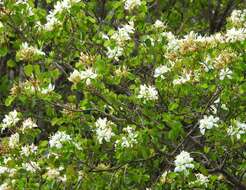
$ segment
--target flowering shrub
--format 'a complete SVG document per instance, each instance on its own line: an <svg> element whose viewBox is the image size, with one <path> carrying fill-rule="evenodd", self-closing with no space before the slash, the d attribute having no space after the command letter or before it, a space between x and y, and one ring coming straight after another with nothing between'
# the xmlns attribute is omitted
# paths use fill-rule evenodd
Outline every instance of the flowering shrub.
<svg viewBox="0 0 246 190"><path fill-rule="evenodd" d="M245 159L246 125L246 79L245 51L246 47L246 9L227 10L224 15L226 23L218 22L215 28L210 27L210 31L198 32L204 24L191 25L190 20L179 23L176 8L181 10L186 1L179 1L174 6L176 10L167 15L158 9L164 9L159 1L149 0L89 1L81 0L35 1L21 0L15 1L0 1L0 136L0 190L23 189L203 189L246 189ZM199 3L187 1L197 10ZM220 6L227 6L223 1ZM196 10L190 14L197 14Z"/></svg>

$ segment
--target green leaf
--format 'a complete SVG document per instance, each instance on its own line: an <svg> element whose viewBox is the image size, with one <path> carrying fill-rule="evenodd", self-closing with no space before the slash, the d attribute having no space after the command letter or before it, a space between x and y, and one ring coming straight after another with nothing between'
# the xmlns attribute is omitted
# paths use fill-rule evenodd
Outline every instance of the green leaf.
<svg viewBox="0 0 246 190"><path fill-rule="evenodd" d="M0 57L4 57L7 53L8 52L8 48L6 47L1 47L0 50Z"/></svg>
<svg viewBox="0 0 246 190"><path fill-rule="evenodd" d="M172 140L178 139L177 138L183 131L182 124L178 121L174 121L170 123L171 129L168 134L168 137Z"/></svg>
<svg viewBox="0 0 246 190"><path fill-rule="evenodd" d="M171 103L168 108L170 111L176 110L177 109L179 105L175 102L173 103Z"/></svg>
<svg viewBox="0 0 246 190"><path fill-rule="evenodd" d="M36 64L33 66L33 67L35 74L39 74L40 72L40 65Z"/></svg>
<svg viewBox="0 0 246 190"><path fill-rule="evenodd" d="M16 65L16 63L11 59L7 61L7 66L10 68L14 68Z"/></svg>
<svg viewBox="0 0 246 190"><path fill-rule="evenodd" d="M5 104L6 106L10 106L13 101L15 100L15 96L8 96L6 100L5 99Z"/></svg>
<svg viewBox="0 0 246 190"><path fill-rule="evenodd" d="M24 72L27 76L31 76L33 72L33 66L29 64L24 67Z"/></svg>

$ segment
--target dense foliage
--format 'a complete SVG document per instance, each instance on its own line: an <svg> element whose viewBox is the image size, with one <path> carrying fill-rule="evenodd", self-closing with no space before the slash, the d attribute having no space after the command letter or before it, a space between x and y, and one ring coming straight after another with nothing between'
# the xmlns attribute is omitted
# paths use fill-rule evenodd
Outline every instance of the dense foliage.
<svg viewBox="0 0 246 190"><path fill-rule="evenodd" d="M0 190L23 189L137 189L143 190L182 189L246 189L245 135L246 129L246 66L245 62L246 36L246 11L242 1L184 0L176 1L170 0L102 0L98 1L74 0L50 1L7 0L0 2L0 128L1 132L0 147Z"/></svg>

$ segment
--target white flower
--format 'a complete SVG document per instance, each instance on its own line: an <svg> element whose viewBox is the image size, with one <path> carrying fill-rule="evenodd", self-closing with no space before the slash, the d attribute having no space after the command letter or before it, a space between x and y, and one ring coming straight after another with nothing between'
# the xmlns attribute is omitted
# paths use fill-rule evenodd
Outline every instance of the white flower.
<svg viewBox="0 0 246 190"><path fill-rule="evenodd" d="M179 48L179 41L176 37L172 32L163 32L161 35L167 38L168 43L167 45L167 49L173 51L177 51Z"/></svg>
<svg viewBox="0 0 246 190"><path fill-rule="evenodd" d="M121 146L123 148L129 148L133 147L133 145L137 143L137 139L136 139L138 135L137 135L132 127L129 126L125 128L122 130L127 132L127 136L123 136L121 139L116 141L115 144L117 146Z"/></svg>
<svg viewBox="0 0 246 190"><path fill-rule="evenodd" d="M37 150L37 146L36 146L33 144L29 145L22 146L20 154L23 155L25 155L27 157L32 154L36 152Z"/></svg>
<svg viewBox="0 0 246 190"><path fill-rule="evenodd" d="M7 172L8 168L4 166L0 166L0 175L3 174L5 174Z"/></svg>
<svg viewBox="0 0 246 190"><path fill-rule="evenodd" d="M55 89L55 85L53 85L50 83L47 88L45 88L41 89L41 93L43 94L47 94L51 92Z"/></svg>
<svg viewBox="0 0 246 190"><path fill-rule="evenodd" d="M27 4L28 3L27 0L17 0L15 3L16 5L21 4Z"/></svg>
<svg viewBox="0 0 246 190"><path fill-rule="evenodd" d="M60 181L64 183L68 180L67 179L66 175L62 175L64 176L60 176L58 179L58 181Z"/></svg>
<svg viewBox="0 0 246 190"><path fill-rule="evenodd" d="M110 139L115 135L112 131L111 125L112 126L115 124L112 122L107 120L107 118L100 118L98 119L97 120L95 124L96 128L96 132L97 138L100 144L102 144L103 140L107 141L105 142L110 142Z"/></svg>
<svg viewBox="0 0 246 190"><path fill-rule="evenodd" d="M242 10L233 10L229 19L232 23L233 25L237 25L243 23L244 23L246 15L246 9Z"/></svg>
<svg viewBox="0 0 246 190"><path fill-rule="evenodd" d="M24 170L25 168L25 170L30 172L33 173L34 173L38 170L40 170L40 168L38 164L36 162L30 161L31 162L23 163L22 166Z"/></svg>
<svg viewBox="0 0 246 190"><path fill-rule="evenodd" d="M19 60L26 61L32 60L34 56L39 56L37 57L44 56L45 56L45 53L41 50L35 47L30 45L26 42L25 42L23 43L22 43L19 50L16 55L16 58L17 56Z"/></svg>
<svg viewBox="0 0 246 190"><path fill-rule="evenodd" d="M129 24L127 24L122 27L118 28L118 31L114 33L111 37L112 39L116 41L117 45L122 46L123 46L125 42L131 39L130 34L133 34L135 30L134 28L134 24L133 22L129 22Z"/></svg>
<svg viewBox="0 0 246 190"><path fill-rule="evenodd" d="M4 158L3 162L6 166L8 162L12 160L12 158L10 157L4 157Z"/></svg>
<svg viewBox="0 0 246 190"><path fill-rule="evenodd" d="M59 1L55 4L53 12L55 14L61 13L63 10L69 10L72 6L73 4L78 3L82 0L62 0L64 1Z"/></svg>
<svg viewBox="0 0 246 190"><path fill-rule="evenodd" d="M246 124L244 123L242 123L238 121L236 121L234 126L229 126L229 128L227 130L228 135L231 136L236 136L236 137L238 140L242 137L240 136L246 134Z"/></svg>
<svg viewBox="0 0 246 190"><path fill-rule="evenodd" d="M161 66L160 66L156 68L154 73L154 77L157 78L160 76L162 77L160 78L164 78L163 75L164 74L170 71L170 68L164 65L163 65Z"/></svg>
<svg viewBox="0 0 246 190"><path fill-rule="evenodd" d="M22 88L29 93L33 94L40 91L42 89L37 85L39 84L32 84L32 82L28 81L24 82L23 84L20 84L24 87Z"/></svg>
<svg viewBox="0 0 246 190"><path fill-rule="evenodd" d="M150 86L148 86L144 84L145 85L141 85L140 88L140 89L139 93L138 98L142 98L148 100L157 100L158 98L158 93L155 87L153 86L148 85Z"/></svg>
<svg viewBox="0 0 246 190"><path fill-rule="evenodd" d="M71 73L68 79L70 81L73 83L75 83L75 84L80 82L81 80L81 75L79 71L78 70L74 70L73 73Z"/></svg>
<svg viewBox="0 0 246 190"><path fill-rule="evenodd" d="M195 186L200 185L198 186L204 185L206 188L209 182L209 176L206 176L200 173L197 174L195 174L195 175L197 179L195 181L191 181L189 184L190 186L194 186L195 184Z"/></svg>
<svg viewBox="0 0 246 190"><path fill-rule="evenodd" d="M178 85L183 84L187 82L191 79L191 74L189 73L187 73L183 76L179 76L179 78L178 79L174 79L173 82L174 85Z"/></svg>
<svg viewBox="0 0 246 190"><path fill-rule="evenodd" d="M49 13L51 14L47 15L46 19L47 21L45 25L44 24L44 29L47 31L51 31L53 30L55 26L60 25L61 23L55 16L53 13Z"/></svg>
<svg viewBox="0 0 246 190"><path fill-rule="evenodd" d="M47 167L47 173L44 175L46 175L48 179L53 179L58 180L64 182L66 181L66 177L65 175L62 177L60 172L65 169L62 167L57 168L53 168Z"/></svg>
<svg viewBox="0 0 246 190"><path fill-rule="evenodd" d="M246 28L242 28L236 29L237 28L232 28L228 30L227 31L225 35L227 43L228 42L232 42L232 43L237 41L241 41L245 40L246 36Z"/></svg>
<svg viewBox="0 0 246 190"><path fill-rule="evenodd" d="M52 31L53 30L55 26L60 25L61 23L56 17L56 15L61 13L65 10L66 10L70 11L69 10L72 6L73 4L78 3L81 1L79 0L65 0L61 1L58 1L54 6L54 10L50 11L46 18L47 22L44 26L44 29L48 31Z"/></svg>
<svg viewBox="0 0 246 190"><path fill-rule="evenodd" d="M0 28L3 28L4 26L2 22L0 20Z"/></svg>
<svg viewBox="0 0 246 190"><path fill-rule="evenodd" d="M112 49L113 48L107 47L107 54L108 58L112 59L116 59L114 60L119 61L119 57L123 55L123 48L118 46L116 46L116 47Z"/></svg>
<svg viewBox="0 0 246 190"><path fill-rule="evenodd" d="M160 181L163 185L167 180L168 173L170 173L170 170L166 171L164 171L160 178Z"/></svg>
<svg viewBox="0 0 246 190"><path fill-rule="evenodd" d="M16 173L16 169L9 168L5 166L0 166L0 175L4 174L8 174L8 175L12 176Z"/></svg>
<svg viewBox="0 0 246 190"><path fill-rule="evenodd" d="M124 65L119 67L115 70L116 77L117 76L126 76L128 73L128 68Z"/></svg>
<svg viewBox="0 0 246 190"><path fill-rule="evenodd" d="M41 56L45 56L45 53L41 50L33 46L28 46L30 45L26 42L24 42L23 44L22 42L21 49L23 51L29 51L34 53L32 54L40 55Z"/></svg>
<svg viewBox="0 0 246 190"><path fill-rule="evenodd" d="M84 71L79 72L78 70L74 70L74 72L70 74L70 78L69 76L68 80L76 84L77 83L81 81L81 80L85 80L86 84L89 85L91 84L91 79L95 79L97 76L96 72L94 72L92 68L89 68Z"/></svg>
<svg viewBox="0 0 246 190"><path fill-rule="evenodd" d="M208 176L202 175L204 174L198 173L200 174L195 174L195 175L197 178L197 182L200 184L207 186L207 184L209 181L209 180Z"/></svg>
<svg viewBox="0 0 246 190"><path fill-rule="evenodd" d="M18 116L18 112L16 110L9 112L9 113L7 116L6 114L2 122L2 133L6 128L11 127L17 124L17 123L20 119Z"/></svg>
<svg viewBox="0 0 246 190"><path fill-rule="evenodd" d="M60 170L55 168L52 168L48 167L47 170L48 170L47 173L46 172L48 178L53 179L59 177L60 173Z"/></svg>
<svg viewBox="0 0 246 190"><path fill-rule="evenodd" d="M11 189L8 183L4 183L0 185L0 190L11 190Z"/></svg>
<svg viewBox="0 0 246 190"><path fill-rule="evenodd" d="M90 85L91 81L91 79L95 79L97 76L97 75L93 70L92 68L89 68L84 71L82 71L80 72L81 78L81 80L85 80L87 85Z"/></svg>
<svg viewBox="0 0 246 190"><path fill-rule="evenodd" d="M209 72L209 71L214 69L213 65L211 64L212 62L211 56L209 55L208 55L205 60L205 61L199 63L204 67L205 72Z"/></svg>
<svg viewBox="0 0 246 190"><path fill-rule="evenodd" d="M108 40L109 40L109 36L107 34L103 33L101 34L103 39Z"/></svg>
<svg viewBox="0 0 246 190"><path fill-rule="evenodd" d="M125 4L124 8L127 10L131 11L132 10L136 7L140 6L141 4L141 0L125 0Z"/></svg>
<svg viewBox="0 0 246 190"><path fill-rule="evenodd" d="M54 14L60 13L64 10L71 8L71 4L70 4L69 0L65 0L61 1L58 1L54 6L54 11L53 9Z"/></svg>
<svg viewBox="0 0 246 190"><path fill-rule="evenodd" d="M9 147L13 149L14 148L19 144L19 134L17 133L13 134L9 137Z"/></svg>
<svg viewBox="0 0 246 190"><path fill-rule="evenodd" d="M202 117L204 118L199 121L200 125L199 124L200 131L203 135L205 134L205 130L208 129L213 129L211 128L216 127L218 126L217 121L218 123L219 119L218 117L215 117L211 115L209 117L205 115L206 116Z"/></svg>
<svg viewBox="0 0 246 190"><path fill-rule="evenodd" d="M56 132L53 136L50 137L49 143L50 147L55 147L59 149L62 148L63 144L63 143L71 141L71 137L64 132L63 131L61 132L60 131Z"/></svg>
<svg viewBox="0 0 246 190"><path fill-rule="evenodd" d="M154 27L157 28L165 28L165 24L161 21L160 20L156 20L154 24Z"/></svg>
<svg viewBox="0 0 246 190"><path fill-rule="evenodd" d="M183 37L183 40L187 40L185 41L192 40L196 40L198 36L198 34L193 31L190 31L188 34Z"/></svg>
<svg viewBox="0 0 246 190"><path fill-rule="evenodd" d="M190 153L186 152L187 151L182 151L180 154L175 157L175 159L174 164L175 162L175 167L174 172L183 172L181 171L187 172L187 169L190 168L194 168L194 164L192 163L194 159L191 156L190 158Z"/></svg>
<svg viewBox="0 0 246 190"><path fill-rule="evenodd" d="M23 120L22 128L22 132L23 132L27 129L37 128L38 127L36 123L31 119L33 118L27 118L24 122Z"/></svg>
<svg viewBox="0 0 246 190"><path fill-rule="evenodd" d="M232 78L231 74L232 76L232 71L228 68L224 69L222 69L219 74L219 79L221 80L225 80L223 79L227 78L231 79Z"/></svg>

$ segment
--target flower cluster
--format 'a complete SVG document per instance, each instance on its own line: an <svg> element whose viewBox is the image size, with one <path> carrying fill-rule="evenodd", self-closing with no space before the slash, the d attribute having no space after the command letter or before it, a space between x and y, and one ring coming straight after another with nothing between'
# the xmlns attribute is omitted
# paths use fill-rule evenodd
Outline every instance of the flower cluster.
<svg viewBox="0 0 246 190"><path fill-rule="evenodd" d="M96 131L97 139L101 145L104 139L106 142L110 142L111 138L115 135L113 131L112 130L112 126L114 126L114 123L110 121L107 120L107 118L98 118L95 124L96 128L95 132Z"/></svg>
<svg viewBox="0 0 246 190"><path fill-rule="evenodd" d="M12 134L9 138L9 146L12 150L13 149L19 145L20 137L19 133L14 133L16 134Z"/></svg>
<svg viewBox="0 0 246 190"><path fill-rule="evenodd" d="M37 151L38 147L36 146L32 143L33 144L29 145L22 146L20 154L26 156L27 157L31 155L31 154L35 154Z"/></svg>
<svg viewBox="0 0 246 190"><path fill-rule="evenodd" d="M178 78L173 80L173 84L176 85L184 84L184 83L188 82L191 78L191 74L187 72L186 73L185 71L183 76L179 76Z"/></svg>
<svg viewBox="0 0 246 190"><path fill-rule="evenodd" d="M40 86L39 81L28 81L28 80L24 82L19 84L19 88L22 90L23 90L28 93L33 94L40 93L42 95L46 95L50 93L55 90L55 85L54 85L50 83L49 84L44 86ZM16 87L17 86L13 86L13 93L15 93L14 91Z"/></svg>
<svg viewBox="0 0 246 190"><path fill-rule="evenodd" d="M220 33L216 33L212 35L208 36L202 36L192 31L180 39L175 36L172 32L164 32L160 35L166 38L168 42L167 46L167 50L171 53L175 53L179 52L184 55L188 52L193 52L206 47L213 47L219 44L230 43L232 43L245 40L246 36L246 31L245 27L241 28L237 28L233 27L233 28L227 30L224 34Z"/></svg>
<svg viewBox="0 0 246 190"><path fill-rule="evenodd" d="M213 64L214 62L214 68L220 69L225 67L226 66L231 62L235 60L237 56L235 53L227 51L223 51L214 59Z"/></svg>
<svg viewBox="0 0 246 190"><path fill-rule="evenodd" d="M118 61L120 56L122 56L123 52L123 48L118 46L117 46L113 48L109 47L107 47L107 54L108 58L112 59L116 59L114 60Z"/></svg>
<svg viewBox="0 0 246 190"><path fill-rule="evenodd" d="M137 143L137 136L138 136L137 134L132 127L129 126L123 129L123 132L124 130L127 134L127 136L123 136L121 139L116 141L115 143L116 147L121 146L119 147L125 148L129 148L133 147L133 145Z"/></svg>
<svg viewBox="0 0 246 190"><path fill-rule="evenodd" d="M45 56L45 53L41 50L33 46L28 46L30 45L26 42L25 42L21 44L21 48L20 49L17 53L16 56L19 60L28 61L32 60L37 57L44 56Z"/></svg>
<svg viewBox="0 0 246 190"><path fill-rule="evenodd" d="M227 130L228 135L232 136L236 136L236 137L238 140L242 137L240 136L246 134L246 124L244 123L239 122L241 121L236 121L234 125L229 126L229 128Z"/></svg>
<svg viewBox="0 0 246 190"><path fill-rule="evenodd" d="M161 176L160 178L160 182L163 184L165 184L168 180L168 175L170 172L170 170L166 171L164 171Z"/></svg>
<svg viewBox="0 0 246 190"><path fill-rule="evenodd" d="M52 180L53 179L60 182L66 182L66 175L62 176L61 177L61 173L64 169L63 167L55 168L47 167L47 171L45 175L46 176L48 180Z"/></svg>
<svg viewBox="0 0 246 190"><path fill-rule="evenodd" d="M158 98L158 92L154 86L150 86L150 85L148 86L144 84L145 85L142 85L141 84L139 93L138 98L139 98L147 100L157 100Z"/></svg>
<svg viewBox="0 0 246 190"><path fill-rule="evenodd" d="M124 8L127 10L131 11L132 10L136 7L140 6L141 4L141 0L125 0L125 4Z"/></svg>
<svg viewBox="0 0 246 190"><path fill-rule="evenodd" d="M38 127L36 123L34 122L32 118L27 118L27 119L23 121L22 128L21 127L22 132L24 132L28 129L37 128Z"/></svg>
<svg viewBox="0 0 246 190"><path fill-rule="evenodd" d="M68 79L70 81L75 84L76 84L83 80L85 81L87 85L90 85L91 84L91 80L96 78L97 76L96 72L94 72L92 68L89 68L83 71L74 70L73 73L71 73Z"/></svg>
<svg viewBox="0 0 246 190"><path fill-rule="evenodd" d="M245 24L246 14L246 9L242 10L233 10L230 17L229 18L229 19L235 27L236 26L243 24L246 26Z"/></svg>
<svg viewBox="0 0 246 190"><path fill-rule="evenodd" d="M185 151L182 151L180 154L175 157L175 162L174 160L175 165L175 169L173 170L176 172L183 172L183 170L186 174L187 173L187 169L192 168L190 169L194 168L194 164L192 163L194 159L189 155L191 154Z"/></svg>
<svg viewBox="0 0 246 190"><path fill-rule="evenodd" d="M214 117L213 115L208 116L206 114L199 122L200 125L199 126L201 134L205 135L203 134L205 134L205 130L208 129L213 129L211 128L216 127L218 126L217 121L218 123L219 119L218 117Z"/></svg>
<svg viewBox="0 0 246 190"><path fill-rule="evenodd" d="M155 69L154 76L156 78L161 77L163 80L165 77L163 75L171 70L170 69L170 68L165 65L162 65L160 66Z"/></svg>
<svg viewBox="0 0 246 190"><path fill-rule="evenodd" d="M54 92L55 86L56 85L51 84L50 82L49 85L47 87L41 88L40 93L45 95L51 93L53 90Z"/></svg>
<svg viewBox="0 0 246 190"><path fill-rule="evenodd" d="M4 166L0 166L0 175L5 174L9 174L7 175L12 176L16 173L16 169L14 169Z"/></svg>
<svg viewBox="0 0 246 190"><path fill-rule="evenodd" d="M195 175L197 179L196 180L189 183L190 186L195 186L193 185L197 186L195 185L202 186L200 185L207 187L209 182L209 176L206 176L200 173L196 174Z"/></svg>
<svg viewBox="0 0 246 190"><path fill-rule="evenodd" d="M33 161L29 161L31 162L22 163L22 168L27 171L33 173L34 173L39 170L41 169L38 164L39 163L37 163Z"/></svg>
<svg viewBox="0 0 246 190"><path fill-rule="evenodd" d="M61 24L61 23L56 17L56 15L61 13L66 10L70 11L69 10L72 6L73 5L80 2L80 0L61 0L63 1L59 1L54 5L54 9L51 11L49 13L46 18L47 22L43 27L44 29L48 31L52 31L56 25L57 26Z"/></svg>
<svg viewBox="0 0 246 190"><path fill-rule="evenodd" d="M111 37L112 39L116 41L117 45L120 46L124 45L125 42L131 39L130 34L133 34L135 30L134 28L134 24L135 23L131 22L128 24L122 26L124 27L119 27L117 32L114 33Z"/></svg>
<svg viewBox="0 0 246 190"><path fill-rule="evenodd" d="M9 113L7 116L6 114L3 120L1 125L2 129L1 131L3 132L6 128L12 127L16 125L20 119L18 115L18 112L16 110L9 112Z"/></svg>
<svg viewBox="0 0 246 190"><path fill-rule="evenodd" d="M51 148L54 147L58 148L58 149L62 148L63 144L67 142L70 142L72 140L71 137L64 132L63 131L59 131L57 132L52 136L51 136L49 140L49 144Z"/></svg>
<svg viewBox="0 0 246 190"><path fill-rule="evenodd" d="M182 3L175 3L175 10L156 11L161 1L134 0L106 1L57 0L43 5L41 1L33 3L29 0L0 2L0 43L3 47L0 51L1 63L0 80L4 82L0 86L0 110L15 110L1 116L0 167L0 189L59 189L63 188L80 189L108 189L127 188L130 183L132 189L161 189L164 185L166 189L176 188L185 189L204 189L220 187L226 189L243 183L244 172L243 163L243 156L238 155L238 148L243 147L246 128L244 117L245 70L243 53L246 39L245 18L245 11L234 10L225 29L211 35L195 33L207 24L197 24L192 11L190 21L185 23L176 17ZM207 174L226 160L224 178L243 176L237 180L218 180L217 173ZM153 176L157 177L152 185L148 182ZM222 1L220 9L226 8L226 2ZM20 48L16 50L23 39L27 39ZM187 34L178 37L172 30L180 34ZM187 30L192 21L192 31ZM45 14L50 9L54 4L54 9ZM200 144L206 146L201 149Z"/></svg>
<svg viewBox="0 0 246 190"><path fill-rule="evenodd" d="M167 26L164 25L166 24L159 20L156 20L154 24L154 27L158 29L163 29Z"/></svg>
<svg viewBox="0 0 246 190"><path fill-rule="evenodd" d="M130 24L126 24L121 27L119 27L117 31L111 36L111 39L115 41L116 42L116 46L112 49L111 47L107 47L107 56L110 58L114 58L116 61L121 56L123 52L123 48L126 42L130 40L131 39L130 35L134 33L135 29L134 28L134 23L132 21L128 23Z"/></svg>
<svg viewBox="0 0 246 190"><path fill-rule="evenodd" d="M56 15L50 14L48 15L47 15L46 19L47 21L45 25L44 26L40 25L39 28L43 28L48 31L52 31L55 27L61 24L61 22L54 16Z"/></svg>
<svg viewBox="0 0 246 190"><path fill-rule="evenodd" d="M0 185L0 190L10 190L11 189L9 185L7 184L9 183L4 183Z"/></svg>

